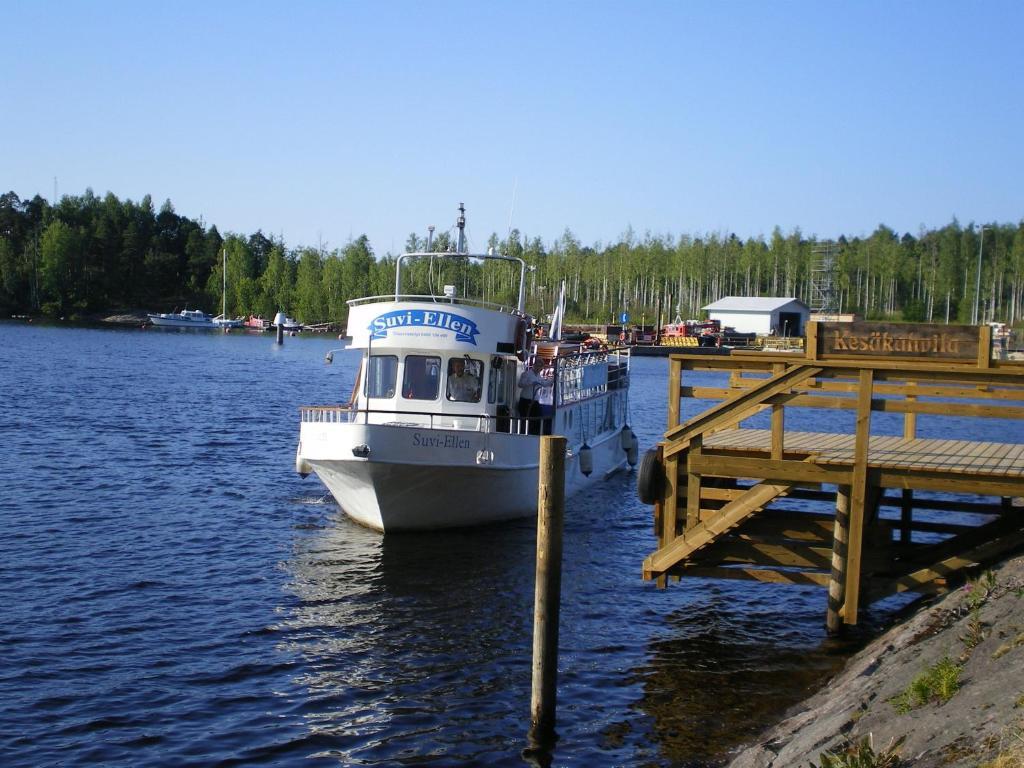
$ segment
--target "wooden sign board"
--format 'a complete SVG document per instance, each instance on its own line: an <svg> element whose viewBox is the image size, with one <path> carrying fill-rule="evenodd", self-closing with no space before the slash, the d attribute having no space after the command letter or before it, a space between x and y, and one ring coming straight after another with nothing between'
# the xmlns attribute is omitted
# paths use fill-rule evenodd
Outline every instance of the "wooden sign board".
<svg viewBox="0 0 1024 768"><path fill-rule="evenodd" d="M874 322L816 322L817 358L824 359L839 357L888 357L926 360L975 361L980 360L979 349L982 335L977 326Z"/></svg>

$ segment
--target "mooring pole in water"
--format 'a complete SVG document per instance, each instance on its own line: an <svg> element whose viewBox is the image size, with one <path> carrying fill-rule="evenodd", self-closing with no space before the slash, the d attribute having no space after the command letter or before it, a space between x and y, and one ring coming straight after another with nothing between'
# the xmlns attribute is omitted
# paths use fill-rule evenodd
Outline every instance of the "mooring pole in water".
<svg viewBox="0 0 1024 768"><path fill-rule="evenodd" d="M275 316L274 323L276 327L276 344L281 345L283 344L284 332L284 325L286 318L285 314L279 311Z"/></svg>
<svg viewBox="0 0 1024 768"><path fill-rule="evenodd" d="M550 744L554 742L562 553L564 502L566 437L545 435L540 441L537 534L531 709L531 741Z"/></svg>

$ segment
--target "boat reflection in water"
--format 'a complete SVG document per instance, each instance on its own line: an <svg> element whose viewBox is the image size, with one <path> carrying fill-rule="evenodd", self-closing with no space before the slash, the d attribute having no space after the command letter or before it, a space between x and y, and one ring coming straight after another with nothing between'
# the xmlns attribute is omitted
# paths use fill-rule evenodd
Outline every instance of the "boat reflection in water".
<svg viewBox="0 0 1024 768"><path fill-rule="evenodd" d="M309 693L301 707L312 736L330 741L330 754L348 764L393 764L412 756L443 755L454 764L500 765L521 748L529 704L534 528L532 524L512 524L447 532L380 535L333 514L305 531L286 566L290 574L289 589L298 600L287 619L276 629L284 635L283 649L306 660L295 682Z"/></svg>

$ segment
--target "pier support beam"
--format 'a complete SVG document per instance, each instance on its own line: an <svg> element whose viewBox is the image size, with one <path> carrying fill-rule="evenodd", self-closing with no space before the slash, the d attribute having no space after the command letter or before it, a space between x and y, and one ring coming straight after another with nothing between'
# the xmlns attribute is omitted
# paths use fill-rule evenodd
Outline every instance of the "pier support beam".
<svg viewBox="0 0 1024 768"><path fill-rule="evenodd" d="M860 594L860 583L862 559L862 548L869 492L867 471L873 385L873 370L864 368L859 371L855 440L850 495L850 512L846 559L846 583L842 615L845 624L856 624Z"/></svg>
<svg viewBox="0 0 1024 768"><path fill-rule="evenodd" d="M847 556L847 547L849 531L849 516L850 490L848 486L838 486L836 497L831 575L828 586L828 601L826 623L827 632L831 635L837 635L842 629L841 611L845 600Z"/></svg>

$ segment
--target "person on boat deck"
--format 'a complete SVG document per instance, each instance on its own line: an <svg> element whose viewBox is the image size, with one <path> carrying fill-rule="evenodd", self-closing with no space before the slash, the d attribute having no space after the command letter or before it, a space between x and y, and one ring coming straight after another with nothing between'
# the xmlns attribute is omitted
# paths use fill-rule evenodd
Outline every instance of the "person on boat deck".
<svg viewBox="0 0 1024 768"><path fill-rule="evenodd" d="M466 371L465 359L459 358L452 358L449 364L447 395L449 400L464 402L477 402L479 398L479 383L476 377Z"/></svg>
<svg viewBox="0 0 1024 768"><path fill-rule="evenodd" d="M520 417L533 418L550 415L552 381L542 375L546 366L545 361L539 357L535 357L532 366L523 371L519 378L518 383L521 391L518 403L518 412ZM529 428L531 433L537 435L540 431L540 422L533 422Z"/></svg>

